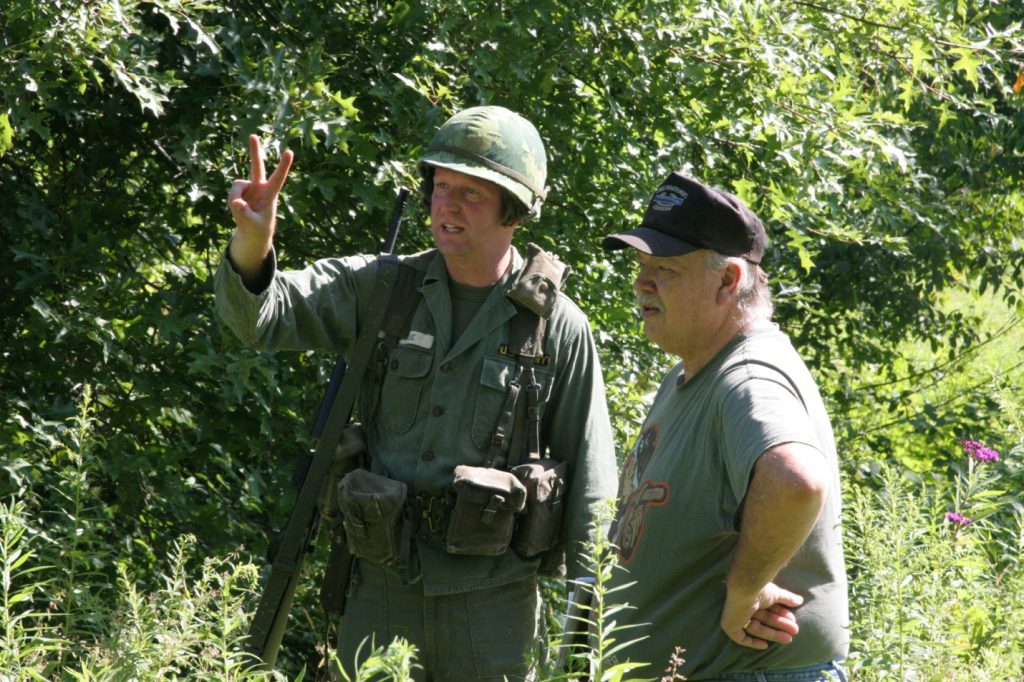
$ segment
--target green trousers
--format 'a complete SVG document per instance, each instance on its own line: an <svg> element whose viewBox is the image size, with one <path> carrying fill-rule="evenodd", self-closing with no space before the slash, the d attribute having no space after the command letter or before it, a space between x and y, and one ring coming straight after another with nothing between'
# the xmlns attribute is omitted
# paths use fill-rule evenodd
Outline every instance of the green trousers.
<svg viewBox="0 0 1024 682"><path fill-rule="evenodd" d="M341 619L338 643L338 659L349 676L355 680L354 670L367 656L371 642L383 647L399 636L416 646L418 668L412 673L416 682L465 682L533 679L533 671L526 658L539 647L539 596L535 577L503 586L441 596L424 596L421 583L403 585L399 579L372 562L358 559L344 613Z"/></svg>

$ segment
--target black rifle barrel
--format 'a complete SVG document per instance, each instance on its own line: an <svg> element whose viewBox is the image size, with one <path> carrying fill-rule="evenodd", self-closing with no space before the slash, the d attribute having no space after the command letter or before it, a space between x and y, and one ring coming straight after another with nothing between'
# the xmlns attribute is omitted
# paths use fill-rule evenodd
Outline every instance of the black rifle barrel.
<svg viewBox="0 0 1024 682"><path fill-rule="evenodd" d="M392 253L395 247L402 217L405 205L409 195L409 190L403 187L399 189L389 222L389 228L384 245L383 253L388 254Z"/></svg>
<svg viewBox="0 0 1024 682"><path fill-rule="evenodd" d="M271 561L270 572L248 632L246 650L261 661L261 669L272 670L275 665L304 560L314 541L319 525L319 517L316 502L323 481L330 471L335 449L350 418L361 383L359 376L346 374L346 360L339 356L334 369L312 431L318 440L312 459L301 480L295 504L280 538L279 546ZM390 253L394 248L409 191L403 187L398 193L389 224L384 253ZM360 375L376 345L376 335L361 334L351 354L351 365ZM388 292L377 292L383 301L387 300ZM384 306L379 304L379 317L383 318Z"/></svg>

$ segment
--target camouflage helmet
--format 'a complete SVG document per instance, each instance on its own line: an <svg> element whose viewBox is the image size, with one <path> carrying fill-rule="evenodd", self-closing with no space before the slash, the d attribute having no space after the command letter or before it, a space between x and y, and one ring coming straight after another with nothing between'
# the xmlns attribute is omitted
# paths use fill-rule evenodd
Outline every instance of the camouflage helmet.
<svg viewBox="0 0 1024 682"><path fill-rule="evenodd" d="M498 106L480 106L463 110L449 118L435 134L419 164L448 169L490 181L509 191L528 211L528 217L537 217L546 194L546 156L543 143L535 127L523 117L508 109Z"/></svg>

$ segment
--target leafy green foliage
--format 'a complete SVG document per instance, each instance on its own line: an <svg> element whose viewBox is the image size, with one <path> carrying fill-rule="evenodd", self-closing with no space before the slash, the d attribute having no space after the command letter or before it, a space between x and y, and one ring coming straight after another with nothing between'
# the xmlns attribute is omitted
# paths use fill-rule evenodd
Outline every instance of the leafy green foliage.
<svg viewBox="0 0 1024 682"><path fill-rule="evenodd" d="M273 161L286 146L298 154L281 206L278 256L283 267L298 267L324 255L377 251L397 187L417 184L416 160L433 131L454 109L481 103L506 104L536 123L549 147L551 193L541 221L523 226L520 237L555 251L574 271L567 288L590 316L600 348L621 447L629 443L668 361L641 337L629 300L631 268L626 255L600 252L601 236L637 222L660 178L678 168L739 194L767 221L772 241L768 260L781 325L793 335L821 381L854 477L876 460L894 459L943 474L953 462L935 443L970 434L1011 450L1021 435L1018 368L943 393L971 355L1000 329L976 309L945 303L949 291L978 289L1020 315L1024 260L1020 238L1024 212L1024 96L1011 88L1024 67L1019 3L906 0L837 3L728 0L706 2L555 0L382 2L270 0L8 0L0 11L0 282L0 332L8 340L0 354L0 499L25 508L20 542L31 541L34 565L63 567L30 607L63 622L61 638L46 641L70 661L83 661L105 632L102 604L137 581L139 594L164 589L156 567L188 533L196 537L196 553L181 556L196 571L202 555L259 558L290 505L290 464L309 447L309 429L332 358L268 355L245 351L212 315L209 280L231 228L224 202L230 181L247 174L245 135L259 133ZM409 214L399 248L409 252L430 246L422 208ZM310 594L300 594L297 612L303 623L317 618ZM308 627L289 635L296 650L315 649ZM284 662L290 670L314 669L316 652ZM857 485L884 487L878 478L864 475Z"/></svg>

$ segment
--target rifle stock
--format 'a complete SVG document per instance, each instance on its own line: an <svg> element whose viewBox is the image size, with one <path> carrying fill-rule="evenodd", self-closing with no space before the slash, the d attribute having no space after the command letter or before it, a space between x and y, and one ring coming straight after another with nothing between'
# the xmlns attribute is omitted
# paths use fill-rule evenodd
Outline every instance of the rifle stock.
<svg viewBox="0 0 1024 682"><path fill-rule="evenodd" d="M376 346L377 334L384 316L385 306L394 280L384 277L378 279L378 297L370 312L349 359L349 372L344 358L338 358L316 418L313 430L317 443L307 468L298 474L299 490L295 503L270 562L270 572L248 632L245 650L260 660L259 668L272 670L276 662L303 565L316 537L320 524L317 502L319 491L330 470L335 450L351 417L364 371ZM402 188L397 195L385 244L387 253L393 250L409 190ZM331 551L343 551L347 549L334 546Z"/></svg>

